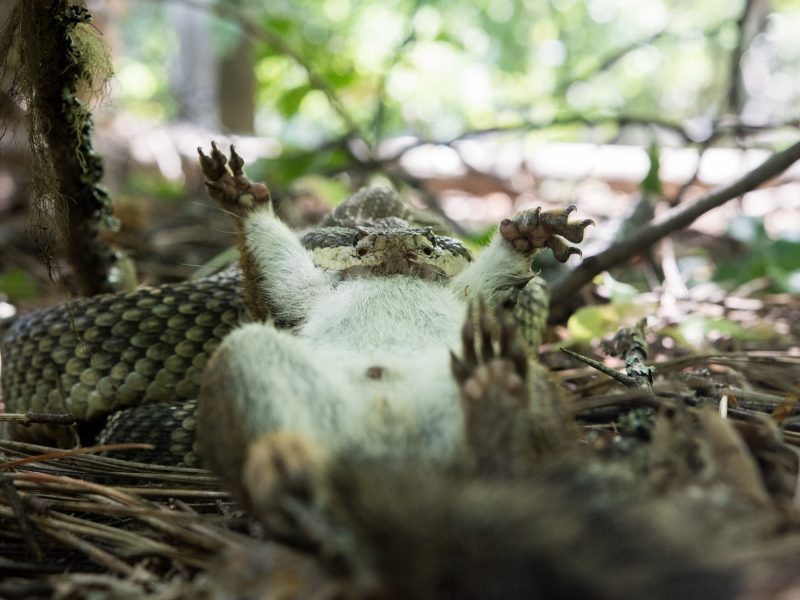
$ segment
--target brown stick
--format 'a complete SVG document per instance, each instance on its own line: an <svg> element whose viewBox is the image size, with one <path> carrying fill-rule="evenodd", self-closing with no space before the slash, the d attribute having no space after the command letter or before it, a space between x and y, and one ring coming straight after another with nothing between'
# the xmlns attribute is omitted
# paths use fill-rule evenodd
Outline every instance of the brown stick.
<svg viewBox="0 0 800 600"><path fill-rule="evenodd" d="M671 233L687 226L703 214L745 193L753 190L784 171L800 158L800 142L797 142L784 151L774 154L760 165L735 182L706 195L690 205L682 205L668 211L628 238L619 241L597 255L585 258L580 266L554 282L551 286L550 310L552 319L562 318L567 299L577 293L580 288L598 274L627 260L631 257L642 252Z"/></svg>
<svg viewBox="0 0 800 600"><path fill-rule="evenodd" d="M618 332L610 343L603 345L607 354L624 358L626 366L626 376L629 380L628 387L647 389L652 391L653 377L654 368L646 364L648 349L645 333L646 319L641 319L636 326L623 328Z"/></svg>
<svg viewBox="0 0 800 600"><path fill-rule="evenodd" d="M41 423L53 425L61 425L68 426L76 424L76 419L74 415L66 413L42 413L29 412L25 413L6 413L0 414L0 422L7 421L12 421L21 426L26 426L37 423Z"/></svg>

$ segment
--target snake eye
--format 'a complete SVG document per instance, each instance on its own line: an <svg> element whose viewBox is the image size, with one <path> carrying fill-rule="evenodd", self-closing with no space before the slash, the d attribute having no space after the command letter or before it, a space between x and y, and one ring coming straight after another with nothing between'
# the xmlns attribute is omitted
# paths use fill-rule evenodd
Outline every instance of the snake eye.
<svg viewBox="0 0 800 600"><path fill-rule="evenodd" d="M364 256L368 253L368 249L366 247L362 247L357 250L357 254L359 257L363 257Z"/></svg>
<svg viewBox="0 0 800 600"><path fill-rule="evenodd" d="M426 247L423 249L423 253L427 256L431 256L433 253L433 249L430 247Z"/></svg>

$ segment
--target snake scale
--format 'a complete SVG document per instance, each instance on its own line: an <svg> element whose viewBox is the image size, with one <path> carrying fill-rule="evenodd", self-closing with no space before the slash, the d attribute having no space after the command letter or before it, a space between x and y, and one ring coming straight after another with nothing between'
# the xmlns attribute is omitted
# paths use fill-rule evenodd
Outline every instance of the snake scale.
<svg viewBox="0 0 800 600"><path fill-rule="evenodd" d="M192 448L194 426L193 415L203 367L224 336L240 322L244 310L238 269L229 269L220 274L196 281L142 288L130 293L105 294L32 313L18 320L2 342L2 388L6 406L11 412L71 413L81 423L74 429L56 425L36 424L27 427L11 425L9 434L18 440L69 447L77 442L88 443L105 425L110 414L116 413L100 439L109 438L114 430L124 426L132 429L130 439L143 441L170 431L169 453L177 462L189 465L198 464ZM127 437L119 430L119 438Z"/></svg>
<svg viewBox="0 0 800 600"><path fill-rule="evenodd" d="M13 325L2 341L2 392L9 412L68 413L77 417L77 427L42 424L24 426L9 424L7 433L14 439L63 447L99 442L132 441L153 443L157 450L128 452L124 458L190 466L199 466L195 437L197 397L205 364L223 339L236 326L253 318L253 306L247 302L247 290L242 291L241 272L232 267L216 275L195 281L140 288L133 292L106 294L78 300L23 316ZM448 276L473 259L462 242L442 234L436 218L401 201L395 192L382 188L369 188L353 195L301 239L319 267L345 268L358 241L371 234L409 230L409 239L422 234L436 253L430 260L432 273ZM517 304L516 318L533 345L545 319L547 298L543 285L526 287L522 292L528 295L518 301L519 289L509 290L507 304ZM561 262L579 250L558 242L551 248ZM215 181L214 163L204 164L211 194L224 192ZM233 151L230 165L242 172L240 158ZM275 323L280 327L293 327L293 323Z"/></svg>

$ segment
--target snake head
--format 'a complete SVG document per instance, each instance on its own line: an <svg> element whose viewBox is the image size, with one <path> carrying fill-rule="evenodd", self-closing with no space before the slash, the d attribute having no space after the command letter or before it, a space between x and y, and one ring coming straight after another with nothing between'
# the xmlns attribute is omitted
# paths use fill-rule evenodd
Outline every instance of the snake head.
<svg viewBox="0 0 800 600"><path fill-rule="evenodd" d="M349 277L364 276L406 275L428 279L439 279L452 277L462 270L471 259L468 251L458 240L436 235L430 227L416 228L399 219L391 218L353 227L322 227L303 237L304 246L313 253L313 260L317 266Z"/></svg>
<svg viewBox="0 0 800 600"><path fill-rule="evenodd" d="M359 247L359 253L362 265L370 265L375 274L384 275L402 274L429 279L451 278L462 270L470 258L463 247L450 244L440 243L440 239L433 232L432 228L409 228L386 231L376 231L360 241L359 245L369 245L369 251L364 253ZM440 238L443 243L447 238Z"/></svg>

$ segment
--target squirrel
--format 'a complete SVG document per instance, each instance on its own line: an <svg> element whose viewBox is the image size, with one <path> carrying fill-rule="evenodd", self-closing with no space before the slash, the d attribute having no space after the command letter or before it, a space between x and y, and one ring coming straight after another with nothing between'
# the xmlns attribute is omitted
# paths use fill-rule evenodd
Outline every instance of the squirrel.
<svg viewBox="0 0 800 600"><path fill-rule="evenodd" d="M478 420L466 421L464 407L487 391L453 355L464 343L462 327L471 304L499 305L525 285L542 285L531 270L533 254L548 246L563 260L578 251L562 241L580 242L591 220L568 221L572 208L550 211L526 210L502 222L493 240L473 261L467 258L453 268L453 254L444 252L430 232L390 215L386 223L355 227L352 237L330 249L322 267L296 234L273 213L267 187L249 182L243 171L243 162L232 147L229 171L226 157L214 146L209 157L199 150L211 197L236 218L245 293L248 305L262 318L267 312L273 321L291 325L292 332L265 322L248 323L229 334L208 362L200 389L197 425L201 456L249 508L268 515L295 481L310 481L336 455L388 461L421 461L446 468L462 461L473 438L491 437ZM562 402L557 385L542 374L525 378L538 389L521 391L523 380L511 370L501 388L515 402ZM509 350L523 370L539 368L518 350ZM358 200L382 199L394 193L379 189L362 192ZM484 468L510 468L484 453ZM529 438L518 423L510 426L509 437Z"/></svg>

